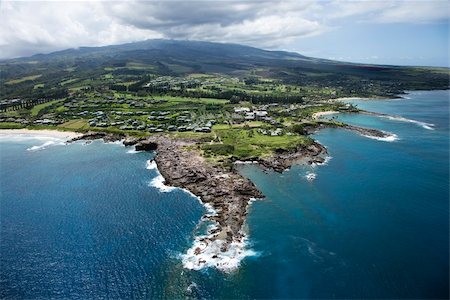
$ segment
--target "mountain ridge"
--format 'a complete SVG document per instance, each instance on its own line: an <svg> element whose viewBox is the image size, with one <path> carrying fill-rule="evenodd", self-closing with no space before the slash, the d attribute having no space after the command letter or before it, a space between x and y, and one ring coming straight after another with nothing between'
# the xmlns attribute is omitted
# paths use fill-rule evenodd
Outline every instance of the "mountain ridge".
<svg viewBox="0 0 450 300"><path fill-rule="evenodd" d="M53 89L77 88L82 85L71 84L75 82L91 85L108 86L130 82L144 83L145 77L152 76L161 76L184 77L194 74L229 76L242 80L250 78L254 80L268 80L290 85L341 90L343 96L390 96L401 93L406 90L429 89L449 89L449 68L437 68L413 67L351 63L309 57L293 52L265 50L244 45L198 41L156 39L111 46L71 48L47 54L38 54L28 57L0 61L0 97L15 97L27 95L46 96L46 90ZM97 80L106 76L112 80ZM135 87L136 92L140 87Z"/></svg>

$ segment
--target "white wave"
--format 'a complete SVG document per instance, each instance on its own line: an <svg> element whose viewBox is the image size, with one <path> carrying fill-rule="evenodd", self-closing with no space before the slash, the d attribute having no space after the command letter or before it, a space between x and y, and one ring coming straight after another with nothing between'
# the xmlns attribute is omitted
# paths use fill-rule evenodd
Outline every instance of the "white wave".
<svg viewBox="0 0 450 300"><path fill-rule="evenodd" d="M200 197L198 197L193 194L187 190L183 189L187 192L199 200L200 202L205 208L207 212L205 215L205 217L210 217L217 216L217 212L214 208L210 203L205 203L201 202L201 201Z"/></svg>
<svg viewBox="0 0 450 300"><path fill-rule="evenodd" d="M313 168L317 166L321 166L328 165L329 162L332 158L332 156L326 156L323 162L319 163L320 162L315 162L310 165L313 167Z"/></svg>
<svg viewBox="0 0 450 300"><path fill-rule="evenodd" d="M10 141L27 141L31 140L48 141L61 142L65 141L64 139L53 137L48 136L44 136L29 134L0 134L0 139L2 139Z"/></svg>
<svg viewBox="0 0 450 300"><path fill-rule="evenodd" d="M42 144L43 145L33 146L32 147L25 149L28 151L38 151L43 150L51 146L61 145L65 145L65 143L63 142L48 141Z"/></svg>
<svg viewBox="0 0 450 300"><path fill-rule="evenodd" d="M388 119L391 120L403 122L412 123L422 127L423 128L429 130L434 130L434 128L435 124L419 121L405 118L401 116L396 116L382 115L384 116L380 116Z"/></svg>
<svg viewBox="0 0 450 300"><path fill-rule="evenodd" d="M126 146L123 144L124 139L120 140L118 140L110 142L106 142L104 143L108 144L120 145L124 147Z"/></svg>
<svg viewBox="0 0 450 300"><path fill-rule="evenodd" d="M395 134L388 134L387 136L381 137L374 136L370 135L361 135L363 136L372 139L379 140L377 141L393 142L399 140L398 136Z"/></svg>
<svg viewBox="0 0 450 300"><path fill-rule="evenodd" d="M153 160L148 160L146 163L146 169L152 170L156 170L157 174L157 176L150 181L149 186L155 187L156 188L161 192L170 192L176 189L177 188L165 185L165 180L163 176L162 176L157 168L156 162Z"/></svg>
<svg viewBox="0 0 450 300"><path fill-rule="evenodd" d="M154 160L148 160L145 167L150 170L156 170L158 175L150 181L150 185L157 188L162 192L170 192L176 189L180 189L198 200L205 208L206 212L200 221L200 224L204 222L213 222L208 227L208 235L199 235L195 237L192 247L188 249L186 253L180 255L184 268L195 270L199 270L205 268L214 267L225 272L229 272L238 268L241 262L245 257L258 255L252 250L246 248L248 243L244 233L241 241L234 241L229 244L226 251L221 251L227 244L227 240L217 239L213 239L214 235L210 235L212 231L218 228L217 222L211 220L210 218L216 216L217 212L211 203L202 203L201 198L193 194L190 190L165 185L165 180L160 173ZM257 199L252 198L249 202L249 205Z"/></svg>
<svg viewBox="0 0 450 300"><path fill-rule="evenodd" d="M242 241L232 241L228 246L227 251L222 251L222 248L228 243L224 240L219 239L211 240L206 236L199 236L196 237L192 247L187 250L186 254L182 254L181 257L184 269L199 270L206 268L211 268L213 267L225 272L230 272L237 269L244 258L251 256L256 256L259 254L251 249L247 249L247 237L242 238Z"/></svg>
<svg viewBox="0 0 450 300"><path fill-rule="evenodd" d="M134 149L131 149L127 151L127 153L132 154L134 154L142 152L143 151L138 151Z"/></svg>
<svg viewBox="0 0 450 300"><path fill-rule="evenodd" d="M198 289L198 285L194 282L190 282L192 283L187 287L186 291L187 289L187 292L192 293L194 289Z"/></svg>
<svg viewBox="0 0 450 300"><path fill-rule="evenodd" d="M165 180L161 174L158 174L156 177L151 180L150 185L151 186L156 188L161 192L170 192L174 190L176 188L174 187L173 187L165 185Z"/></svg>
<svg viewBox="0 0 450 300"><path fill-rule="evenodd" d="M316 179L317 175L317 174L312 172L308 172L305 176L306 179L310 182L311 182Z"/></svg>
<svg viewBox="0 0 450 300"><path fill-rule="evenodd" d="M153 160L147 160L146 165L146 169L153 170L153 169L157 169L157 166L155 161Z"/></svg>

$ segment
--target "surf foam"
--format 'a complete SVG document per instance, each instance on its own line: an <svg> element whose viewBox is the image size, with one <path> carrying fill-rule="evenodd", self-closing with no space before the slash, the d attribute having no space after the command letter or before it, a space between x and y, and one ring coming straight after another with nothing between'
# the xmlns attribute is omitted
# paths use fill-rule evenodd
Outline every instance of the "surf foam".
<svg viewBox="0 0 450 300"><path fill-rule="evenodd" d="M157 168L156 162L153 160L148 160L146 163L146 169L153 170L157 171L157 176L150 181L149 185L156 188L161 192L169 192L174 190L176 188L169 186L165 185L165 180L163 176L162 176Z"/></svg>
<svg viewBox="0 0 450 300"><path fill-rule="evenodd" d="M306 179L310 182L311 182L316 179L317 175L317 174L312 172L308 172L305 176Z"/></svg>
<svg viewBox="0 0 450 300"><path fill-rule="evenodd" d="M237 269L240 265L243 259L250 256L257 256L256 252L250 249L247 249L248 242L248 238L244 236L241 241L233 241L229 244L224 240L218 239L214 240L210 240L208 235L201 235L196 237L192 247L187 250L186 254L182 254L181 257L184 269L199 270L213 267L225 272L230 272ZM222 251L223 246L228 246L227 251ZM209 231L218 227L214 225L209 228Z"/></svg>
<svg viewBox="0 0 450 300"><path fill-rule="evenodd" d="M41 145L33 146L26 149L28 151L38 151L46 149L51 146L64 145L66 144L64 142L48 141L46 142L45 142Z"/></svg>
<svg viewBox="0 0 450 300"><path fill-rule="evenodd" d="M419 121L402 117L403 116L391 116L388 115L384 116L380 116L391 120L403 122L412 123L417 125L425 129L430 130L434 130L434 128L435 124Z"/></svg>
<svg viewBox="0 0 450 300"><path fill-rule="evenodd" d="M323 162L319 163L321 162L315 162L310 165L313 167L313 168L317 166L321 166L328 165L329 162L332 158L332 156L326 156Z"/></svg>
<svg viewBox="0 0 450 300"><path fill-rule="evenodd" d="M388 135L384 137L380 137L369 135L361 135L363 136L372 139L379 140L377 141L393 142L399 140L398 136L395 134L389 133L391 134L386 134Z"/></svg>
<svg viewBox="0 0 450 300"><path fill-rule="evenodd" d="M142 152L143 151L138 151L134 149L131 149L126 152L129 154L134 154Z"/></svg>
<svg viewBox="0 0 450 300"><path fill-rule="evenodd" d="M164 184L165 180L160 173L154 160L148 160L146 163L146 169L152 170L156 170L158 175L150 182L150 185L157 188L162 192L168 192L179 189L185 192L198 200L200 204L205 207L206 212L202 217L198 226L209 223L211 223L207 228L207 233L195 237L192 245L184 254L179 254L185 269L198 270L213 267L225 272L230 272L238 268L241 262L245 257L258 255L255 251L247 248L248 244L248 239L245 234L241 232L242 237L240 241L235 240L228 244L226 240L219 239L215 239L216 233L212 234L212 232L216 232L219 227L216 221L210 219L218 214L210 203L203 203L200 198L188 190L180 188L168 186ZM248 203L248 206L257 199L251 198ZM227 246L227 250L222 252L222 249Z"/></svg>

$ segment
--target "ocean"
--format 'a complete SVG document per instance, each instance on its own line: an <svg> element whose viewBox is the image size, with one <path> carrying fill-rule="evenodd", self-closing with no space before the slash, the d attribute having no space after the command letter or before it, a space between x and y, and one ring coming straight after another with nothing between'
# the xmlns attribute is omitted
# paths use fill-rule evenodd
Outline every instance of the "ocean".
<svg viewBox="0 0 450 300"><path fill-rule="evenodd" d="M295 166L283 174L264 172L255 165L241 165L239 171L254 182L267 198L252 203L246 226L248 234L247 255L236 270L226 273L213 268L194 270L185 268L184 259L195 238L206 228L200 219L207 209L195 197L184 191L163 186L157 169L149 164L153 154L132 151L118 144L108 144L98 141L65 145L61 140L44 136L1 136L0 141L0 295L1 299L34 298L114 299L141 298L442 298L449 297L449 91L422 91L408 93L405 99L377 100L347 100L363 109L398 116L394 118L364 115L344 114L327 116L357 125L375 128L394 134L396 139L390 142L371 139L342 129L327 129L314 134L315 138L327 147L330 157L323 166Z"/></svg>

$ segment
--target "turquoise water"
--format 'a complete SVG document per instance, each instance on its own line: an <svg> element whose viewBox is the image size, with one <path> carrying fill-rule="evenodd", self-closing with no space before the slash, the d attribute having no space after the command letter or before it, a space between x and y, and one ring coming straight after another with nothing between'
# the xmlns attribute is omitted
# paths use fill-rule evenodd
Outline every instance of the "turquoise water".
<svg viewBox="0 0 450 300"><path fill-rule="evenodd" d="M328 148L331 158L327 165L312 167L296 166L284 174L264 173L255 166L242 166L240 171L255 182L267 198L252 204L247 224L251 247L258 255L246 258L237 271L227 274L211 269L192 271L183 268L180 255L190 247L204 209L196 199L179 190L163 193L148 184L158 173L145 168L151 153L128 153L125 147L100 143L64 145L53 144L39 151L27 151L30 147L44 144L46 139L0 139L1 204L0 209L1 223L0 298L160 298L164 297L227 298L448 298L449 246L449 118L449 91L413 92L404 100L352 101L361 108L391 114L426 123L432 130L424 128L423 124L362 115L340 115L336 117L357 125L377 128L397 135L398 140L394 142L377 141L338 129L327 129L316 134L316 138ZM306 180L306 174L315 174L315 180Z"/></svg>

